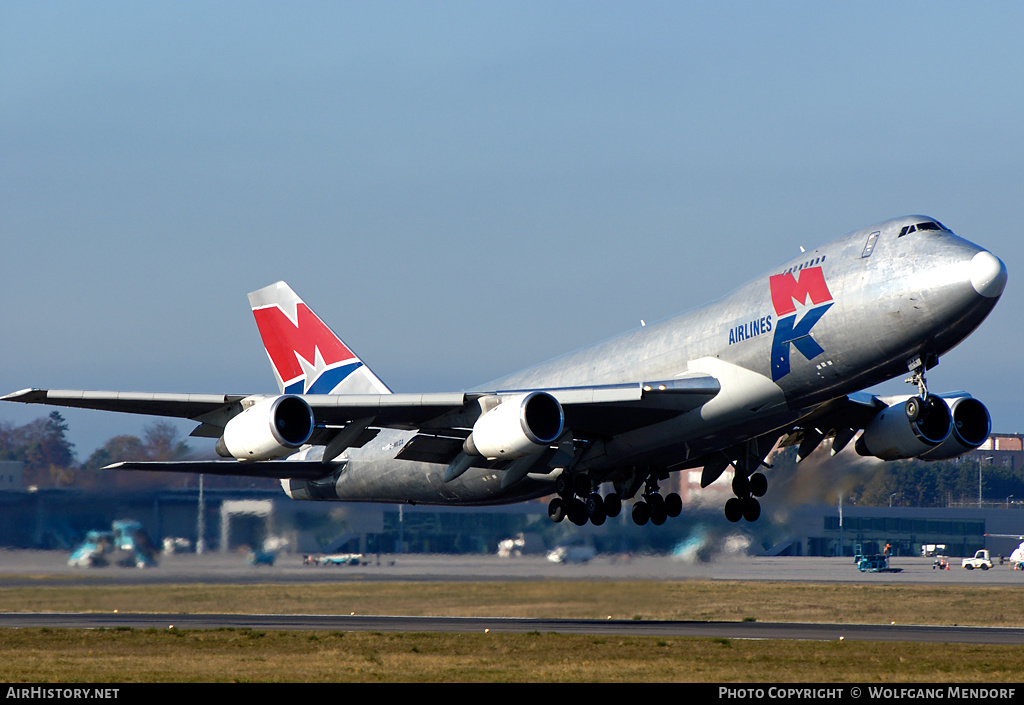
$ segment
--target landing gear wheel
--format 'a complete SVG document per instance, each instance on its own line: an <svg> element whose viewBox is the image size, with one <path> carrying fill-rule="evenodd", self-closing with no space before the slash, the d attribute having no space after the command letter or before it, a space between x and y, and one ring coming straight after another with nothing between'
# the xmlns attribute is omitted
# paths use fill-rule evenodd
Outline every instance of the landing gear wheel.
<svg viewBox="0 0 1024 705"><path fill-rule="evenodd" d="M549 502L548 509L548 515L551 520L556 523L560 523L565 518L566 514L564 502L561 498L556 497Z"/></svg>
<svg viewBox="0 0 1024 705"><path fill-rule="evenodd" d="M648 494L644 496L649 508L651 522L656 525L660 525L664 524L668 516L666 510L664 497L656 492Z"/></svg>
<svg viewBox="0 0 1024 705"><path fill-rule="evenodd" d="M749 484L750 494L755 497L763 497L767 490L767 479L765 475L761 473L755 473L749 477Z"/></svg>
<svg viewBox="0 0 1024 705"><path fill-rule="evenodd" d="M561 498L566 499L570 498L572 495L572 483L567 473L563 472L556 477L555 482L555 488L556 492Z"/></svg>
<svg viewBox="0 0 1024 705"><path fill-rule="evenodd" d="M755 499L751 497L742 500L742 513L745 520L749 522L756 522L760 515L761 510L759 502Z"/></svg>
<svg viewBox="0 0 1024 705"><path fill-rule="evenodd" d="M616 517L620 514L622 505L621 500L618 495L614 493L609 493L604 499L604 504L605 512L608 517Z"/></svg>
<svg viewBox="0 0 1024 705"><path fill-rule="evenodd" d="M665 510L668 517L674 518L680 516L682 509L682 502L680 496L675 493L671 493L665 497Z"/></svg>
<svg viewBox="0 0 1024 705"><path fill-rule="evenodd" d="M743 517L743 506L741 501L738 497L733 497L728 500L725 505L725 517L731 522L736 523Z"/></svg>
<svg viewBox="0 0 1024 705"><path fill-rule="evenodd" d="M579 473L574 476L573 481L573 487L577 496L584 497L592 493L594 489L590 478L588 474Z"/></svg>
<svg viewBox="0 0 1024 705"><path fill-rule="evenodd" d="M575 498L568 501L568 517L571 522L578 526L582 526L586 524L589 519L584 503L580 500Z"/></svg>
<svg viewBox="0 0 1024 705"><path fill-rule="evenodd" d="M742 497L749 494L749 482L747 477L737 472L734 476L732 483L732 489L734 494L738 497Z"/></svg>
<svg viewBox="0 0 1024 705"><path fill-rule="evenodd" d="M592 524L599 526L603 524L607 516L603 499L599 493L594 492L588 495L584 503L585 509Z"/></svg>
<svg viewBox="0 0 1024 705"><path fill-rule="evenodd" d="M650 518L650 510L647 504L643 501L634 503L632 510L632 518L635 524L641 526L646 524Z"/></svg>

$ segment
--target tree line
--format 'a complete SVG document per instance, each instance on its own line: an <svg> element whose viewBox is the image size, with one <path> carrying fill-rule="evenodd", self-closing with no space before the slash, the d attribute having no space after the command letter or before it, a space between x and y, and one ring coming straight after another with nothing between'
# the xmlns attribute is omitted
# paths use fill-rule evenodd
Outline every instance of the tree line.
<svg viewBox="0 0 1024 705"><path fill-rule="evenodd" d="M120 461L167 461L188 459L194 452L172 424L161 420L145 426L141 436L123 434L112 437L81 463L76 460L74 446L67 438L68 424L58 410L21 426L0 420L0 459L23 462L24 485L37 487L118 488L195 487L198 482L197 476L183 473L111 471L102 468ZM882 463L867 473L850 477L844 489L845 501L862 506L942 507L977 502L980 468L983 500L987 503L1001 503L1012 497L1024 502L1024 473L1002 466L980 464L976 458L966 456L955 460L928 462L913 460ZM244 477L208 476L203 483L209 487L277 487L276 481ZM795 449L787 449L776 459L773 474L777 476L793 473Z"/></svg>
<svg viewBox="0 0 1024 705"><path fill-rule="evenodd" d="M68 438L68 424L59 411L53 411L49 415L19 426L7 421L0 421L0 461L20 461L23 465L23 482L26 487L48 488L67 487L87 489L96 488L140 489L162 487L189 487L197 485L198 475L180 473L113 471L102 469L111 464L124 461L168 461L189 459L195 453L172 424L159 420L144 427L141 437L127 434L116 435L99 447L83 462L77 461L74 446ZM208 487L260 487L277 485L256 479L207 476L203 484Z"/></svg>
<svg viewBox="0 0 1024 705"><path fill-rule="evenodd" d="M769 491L785 492L795 502L835 502L841 494L844 504L862 506L887 506L937 508L978 505L980 475L982 501L987 505L1007 503L1014 497L1018 502L1024 501L1024 472L1020 469L985 462L981 453L970 453L959 458L940 461L906 460L886 462L859 457L850 446L832 458L827 449L818 449L802 462L796 463L796 447L782 448L771 460Z"/></svg>
<svg viewBox="0 0 1024 705"><path fill-rule="evenodd" d="M938 507L976 505L979 499L979 479L982 502L986 504L1009 503L1011 497L1024 502L1024 477L1021 472L1001 465L986 464L971 455L953 460L927 462L914 460L885 463L866 479L859 489L859 504L869 506L887 506Z"/></svg>

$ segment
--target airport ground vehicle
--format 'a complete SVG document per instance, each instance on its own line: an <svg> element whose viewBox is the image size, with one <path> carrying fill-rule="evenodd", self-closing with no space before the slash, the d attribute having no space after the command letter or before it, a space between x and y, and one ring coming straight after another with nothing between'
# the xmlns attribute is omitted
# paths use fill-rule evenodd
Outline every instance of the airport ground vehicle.
<svg viewBox="0 0 1024 705"><path fill-rule="evenodd" d="M903 569L890 567L889 562L889 556L885 554L874 554L872 555L866 555L862 556L858 563L858 569L862 572L870 572L874 573L883 572L899 572Z"/></svg>
<svg viewBox="0 0 1024 705"><path fill-rule="evenodd" d="M988 549L981 549L976 552L973 557L965 558L962 561L962 567L968 570L972 570L976 568L983 570L987 570L993 566Z"/></svg>
<svg viewBox="0 0 1024 705"><path fill-rule="evenodd" d="M148 536L139 522L132 519L114 520L110 531L95 530L88 532L85 541L74 550L68 561L69 565L77 567L100 567L112 564L128 567L152 567L156 565L156 552Z"/></svg>
<svg viewBox="0 0 1024 705"><path fill-rule="evenodd" d="M113 538L112 532L92 530L88 532L85 539L72 553L67 564L74 567L102 567L109 564L107 554L112 550Z"/></svg>
<svg viewBox="0 0 1024 705"><path fill-rule="evenodd" d="M304 563L310 565L360 565L363 561L363 555L358 553L340 553L338 554L317 554L304 556Z"/></svg>

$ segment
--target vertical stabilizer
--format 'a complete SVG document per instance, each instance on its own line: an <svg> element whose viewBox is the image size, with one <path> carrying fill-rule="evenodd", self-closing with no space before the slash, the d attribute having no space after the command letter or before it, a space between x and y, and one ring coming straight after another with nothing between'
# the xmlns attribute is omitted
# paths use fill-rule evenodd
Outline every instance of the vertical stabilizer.
<svg viewBox="0 0 1024 705"><path fill-rule="evenodd" d="M279 282L248 294L255 319L282 393L299 394L390 394L391 390L350 350L296 294L285 282Z"/></svg>

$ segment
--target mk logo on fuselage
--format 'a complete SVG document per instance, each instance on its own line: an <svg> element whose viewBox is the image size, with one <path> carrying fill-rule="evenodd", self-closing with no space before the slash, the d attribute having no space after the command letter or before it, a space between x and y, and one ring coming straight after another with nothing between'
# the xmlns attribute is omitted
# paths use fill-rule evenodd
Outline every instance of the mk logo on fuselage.
<svg viewBox="0 0 1024 705"><path fill-rule="evenodd" d="M810 267L802 270L771 276L769 282L772 301L777 317L772 345L771 360L772 378L775 382L790 372L790 345L794 346L808 361L825 352L823 348L810 337L810 331L832 305L834 301L825 281L821 267ZM802 316L797 309L803 310Z"/></svg>

